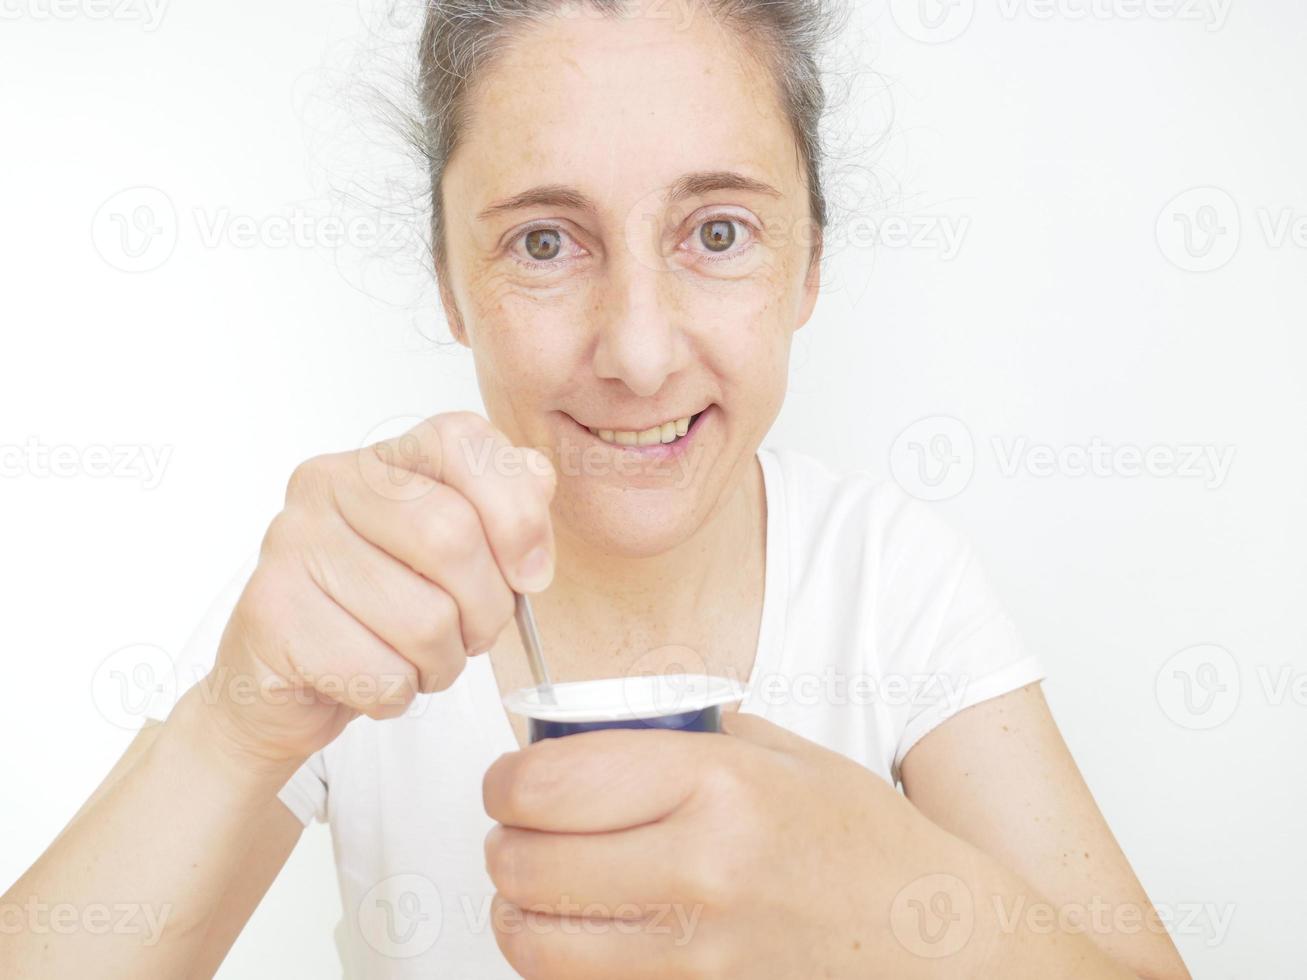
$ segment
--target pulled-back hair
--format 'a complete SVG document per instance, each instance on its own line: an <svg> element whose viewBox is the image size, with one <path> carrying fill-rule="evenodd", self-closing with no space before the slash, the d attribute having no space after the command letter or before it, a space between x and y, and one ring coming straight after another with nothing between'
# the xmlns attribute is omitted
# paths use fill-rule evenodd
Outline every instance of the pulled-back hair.
<svg viewBox="0 0 1307 980"><path fill-rule="evenodd" d="M584 10L603 16L619 17L629 12L632 0L427 0L420 44L418 90L421 109L421 150L428 163L431 190L431 242L436 269L443 274L446 259L441 182L467 125L469 94L496 57L523 27L553 15ZM809 184L810 217L819 234L825 230L829 218L819 129L828 104L820 67L822 47L842 28L845 8L841 0L669 0L686 10L703 10L737 31L771 72L794 135L798 155ZM654 4L665 11L670 3Z"/></svg>

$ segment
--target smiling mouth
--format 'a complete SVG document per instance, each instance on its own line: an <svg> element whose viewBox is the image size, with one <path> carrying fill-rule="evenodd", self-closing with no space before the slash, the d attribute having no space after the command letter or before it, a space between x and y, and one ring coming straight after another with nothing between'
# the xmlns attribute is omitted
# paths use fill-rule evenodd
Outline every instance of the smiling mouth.
<svg viewBox="0 0 1307 980"><path fill-rule="evenodd" d="M591 426L584 426L592 435L609 444L637 447L676 443L690 432L696 422L706 410L691 415L667 421L655 426L642 430L605 429Z"/></svg>

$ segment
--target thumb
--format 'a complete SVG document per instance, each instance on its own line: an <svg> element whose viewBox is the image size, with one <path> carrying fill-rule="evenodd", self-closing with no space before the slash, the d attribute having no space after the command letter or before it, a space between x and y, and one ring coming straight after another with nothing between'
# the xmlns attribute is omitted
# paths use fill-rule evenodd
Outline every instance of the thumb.
<svg viewBox="0 0 1307 980"><path fill-rule="evenodd" d="M763 747L791 754L804 754L817 747L815 744L759 715L737 711L731 711L722 713L721 720L723 732Z"/></svg>

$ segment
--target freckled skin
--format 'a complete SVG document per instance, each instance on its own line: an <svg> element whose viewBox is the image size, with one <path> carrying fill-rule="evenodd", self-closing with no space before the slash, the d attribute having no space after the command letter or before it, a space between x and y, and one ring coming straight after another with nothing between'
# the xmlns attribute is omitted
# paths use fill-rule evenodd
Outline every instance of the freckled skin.
<svg viewBox="0 0 1307 980"><path fill-rule="evenodd" d="M443 184L449 262L441 294L457 337L472 349L489 419L516 443L538 446L557 461L570 441L595 442L563 412L588 425L666 421L713 404L710 422L687 444L696 454L684 483L653 473L561 472L552 512L559 553L554 583L534 603L556 680L622 675L630 666L661 674L697 650L708 673L748 674L758 642L765 507L754 452L782 405L792 334L808 320L816 297L806 179L769 76L707 16L685 23L640 16L559 20L530 28L480 82L465 139ZM614 906L642 893L707 912L696 936L751 978L913 976L1187 977L1164 935L1006 932L994 920L991 897L1011 908L1040 902L1108 898L1138 908L1151 908L1088 793L1037 689L1032 686L963 711L926 735L903 760L904 795L853 762L749 713L723 712L725 734L597 732L502 756L486 776L487 860L500 900L526 907L588 892ZM974 896L974 933L953 958L920 956L893 926L903 896L943 871ZM522 975L617 976L638 956L647 976L691 975L672 949L651 957L635 936L599 951L602 937L581 936L590 970L572 970L568 959ZM762 231L747 249L717 264L688 249L703 224L726 216ZM674 205L665 190L685 174L729 170L774 186L779 196L719 189ZM481 210L536 186L572 187L595 204L589 211L551 203L478 222ZM530 226L561 231L567 260L547 270L512 258ZM555 934L496 930L508 961L538 965ZM491 659L501 691L531 683L521 651L502 639ZM668 855L690 855L707 876L667 882ZM527 766L559 795L510 792ZM1132 967L1120 970L1094 940ZM1088 868L1072 856L1103 854ZM525 722L514 716L515 734L525 743Z"/></svg>
<svg viewBox="0 0 1307 980"><path fill-rule="evenodd" d="M580 444L561 411L589 425L624 418L659 421L718 405L717 424L699 433L688 475L561 471L554 509L562 549L569 537L598 552L635 557L669 553L730 507L785 396L791 336L809 318L817 289L808 237L791 232L808 218L808 185L770 77L729 32L702 16L688 29L663 17L551 20L523 35L484 77L470 104L470 124L443 182L449 263L442 287L456 337L471 348L489 419L517 444L538 446L553 460L579 457ZM722 189L672 206L661 199L666 187L686 172L734 170L774 185L782 197ZM545 205L480 222L475 215L487 205L543 183L573 186L597 203L596 214ZM759 227L742 256L713 264L697 232L718 210ZM564 263L557 271L527 269L510 256L529 257L521 240L540 221L565 232Z"/></svg>

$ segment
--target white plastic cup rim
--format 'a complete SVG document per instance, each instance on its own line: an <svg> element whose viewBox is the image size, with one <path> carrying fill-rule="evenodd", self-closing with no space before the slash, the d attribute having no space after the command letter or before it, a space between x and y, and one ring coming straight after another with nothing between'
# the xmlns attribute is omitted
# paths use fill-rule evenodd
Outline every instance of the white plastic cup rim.
<svg viewBox="0 0 1307 980"><path fill-rule="evenodd" d="M692 712L743 700L747 692L739 683L723 677L699 674L671 674L667 675L640 675L554 684L553 689L557 703L542 702L540 689L533 687L521 689L504 696L503 703L511 712L538 720L563 723L621 721L655 718Z"/></svg>

